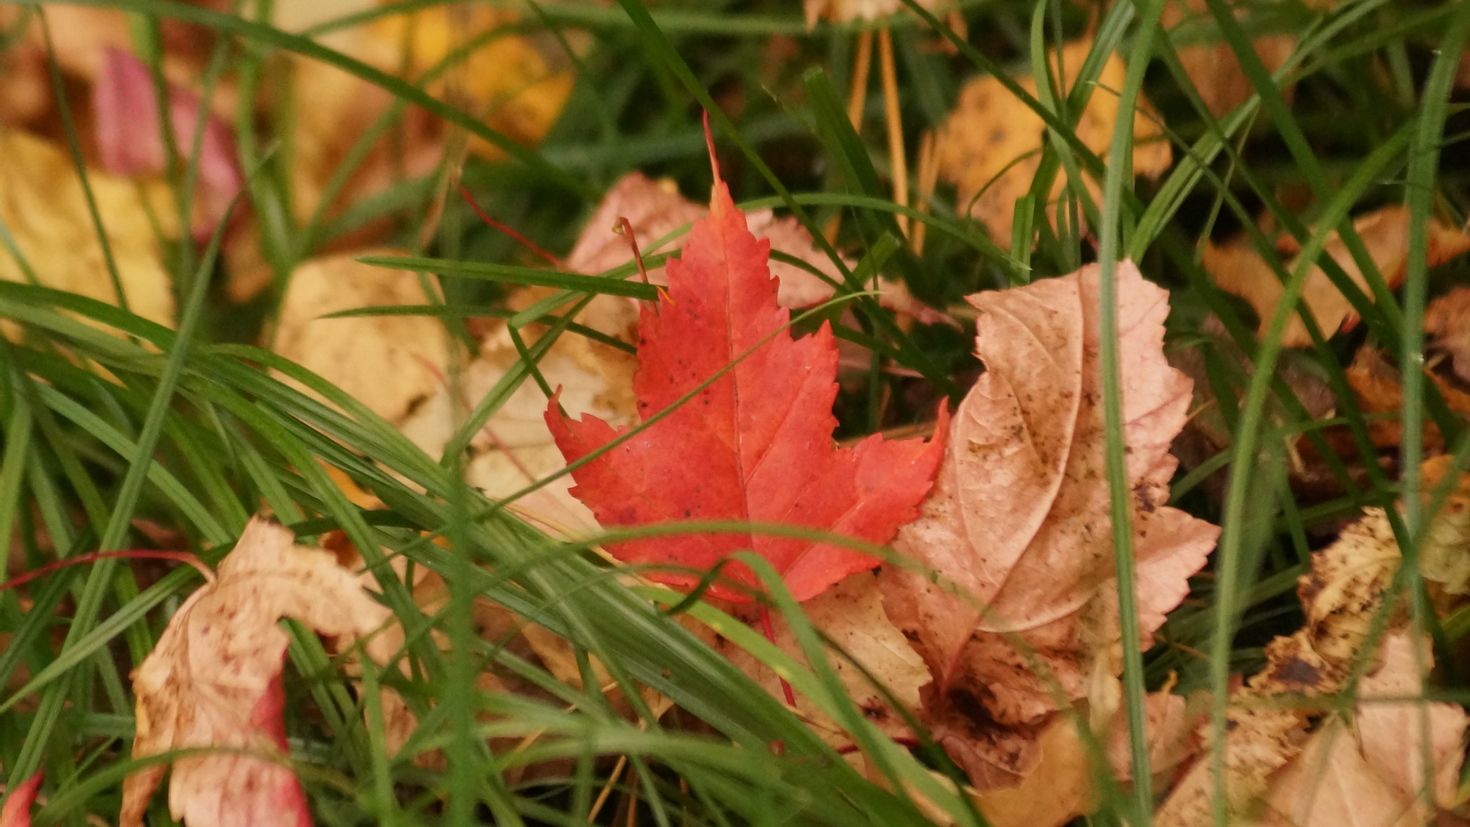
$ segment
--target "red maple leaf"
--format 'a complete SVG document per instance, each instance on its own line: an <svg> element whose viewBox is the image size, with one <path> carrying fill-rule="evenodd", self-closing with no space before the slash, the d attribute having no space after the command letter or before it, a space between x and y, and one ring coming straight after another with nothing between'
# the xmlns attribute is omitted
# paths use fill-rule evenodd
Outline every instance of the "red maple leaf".
<svg viewBox="0 0 1470 827"><path fill-rule="evenodd" d="M645 421L708 382L697 394L625 441L573 471L574 493L605 526L635 526L686 520L720 520L800 526L877 544L887 543L901 525L915 518L941 460L949 412L942 406L933 440L888 441L876 434L849 448L834 445L837 350L828 323L811 336L794 340L788 329L789 311L777 305L778 281L769 274L769 241L753 237L721 178L711 145L714 180L709 217L694 223L680 259L668 265L668 294L641 309L634 388L640 415ZM839 544L773 535L767 532L705 532L627 540L608 547L621 561L707 571L736 551L751 550L769 560L798 600L810 599L850 574L876 567L881 561ZM623 434L594 416L571 420L552 398L544 418L568 463L594 452ZM756 579L748 567L734 562L722 572L726 580L753 587ZM667 571L653 576L663 582L686 587L698 581L698 575ZM736 601L751 599L747 589L716 585L711 596Z"/></svg>

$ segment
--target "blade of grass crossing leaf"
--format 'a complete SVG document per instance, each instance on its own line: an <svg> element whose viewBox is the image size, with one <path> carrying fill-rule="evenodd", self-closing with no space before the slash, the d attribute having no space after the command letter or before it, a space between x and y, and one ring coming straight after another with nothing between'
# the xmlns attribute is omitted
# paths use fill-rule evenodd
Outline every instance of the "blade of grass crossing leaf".
<svg viewBox="0 0 1470 827"><path fill-rule="evenodd" d="M1140 2L1140 27L1135 34L1119 104L1120 113L1111 140L1103 187L1103 208L1098 233L1100 241L1101 364L1104 405L1106 473L1108 477L1120 619L1122 630L1123 680L1130 744L1130 761L1134 791L1130 823L1143 826L1151 823L1153 803L1149 757L1143 664L1139 636L1131 631L1138 628L1132 522L1132 495L1125 452L1121 370L1119 365L1116 275L1121 251L1122 190L1132 179L1133 117L1164 0Z"/></svg>
<svg viewBox="0 0 1470 827"><path fill-rule="evenodd" d="M1429 612L1417 562L1424 525L1424 512L1421 498L1425 376L1423 317L1426 303L1427 234L1450 92L1470 28L1470 5L1463 5L1451 21L1424 86L1418 121L1409 155L1406 195L1410 213L1408 256L1404 278L1404 317L1400 371L1402 390L1400 464L1402 471L1402 508L1408 543L1402 547L1403 565L1416 629L1424 629ZM1434 775L1428 707L1420 703L1417 722L1424 782L1416 794L1416 803L1433 804ZM1416 671L1422 675L1427 671L1422 646L1413 646Z"/></svg>
<svg viewBox="0 0 1470 827"><path fill-rule="evenodd" d="M137 447L113 501L109 520L99 540L99 547L104 550L119 548L130 526L131 518L149 470L154 467L153 455L192 341L198 329L208 285L207 275L212 268L222 239L223 221L214 234L201 264L200 272L186 300L173 350L168 355L163 372L136 441ZM70 682L65 681L47 691L41 700L33 726L11 770L10 783L18 783L35 771L66 703L68 683L81 681L82 674L72 674ZM114 560L100 560L88 571L62 650L91 630L101 609L107 587L120 572L124 582L132 576ZM136 583L129 588L118 582L124 596L136 592Z"/></svg>
<svg viewBox="0 0 1470 827"><path fill-rule="evenodd" d="M1311 263L1321 254L1334 228L1345 219L1365 187L1375 181L1381 170L1397 160L1397 146L1380 147L1364 159L1324 206L1323 217L1302 248L1302 252L1262 338L1242 407L1240 425L1233 437L1229 478L1221 524L1221 535L1216 554L1216 590L1210 657L1210 670L1212 743L1216 745L1210 752L1214 779L1214 813L1216 824L1226 825L1229 815L1223 795L1226 779L1223 746L1229 690L1231 644L1236 624L1236 592L1240 576L1250 494L1255 476L1256 450L1264 420L1265 404L1280 353L1287 320L1295 313Z"/></svg>

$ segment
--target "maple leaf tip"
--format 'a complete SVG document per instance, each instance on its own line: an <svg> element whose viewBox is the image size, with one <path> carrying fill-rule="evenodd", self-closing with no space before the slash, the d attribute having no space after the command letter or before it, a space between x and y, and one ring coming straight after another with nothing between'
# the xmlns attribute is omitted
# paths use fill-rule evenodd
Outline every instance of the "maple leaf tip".
<svg viewBox="0 0 1470 827"><path fill-rule="evenodd" d="M723 183L710 122L709 110L704 110L703 115L703 127L712 170L713 183L717 186Z"/></svg>

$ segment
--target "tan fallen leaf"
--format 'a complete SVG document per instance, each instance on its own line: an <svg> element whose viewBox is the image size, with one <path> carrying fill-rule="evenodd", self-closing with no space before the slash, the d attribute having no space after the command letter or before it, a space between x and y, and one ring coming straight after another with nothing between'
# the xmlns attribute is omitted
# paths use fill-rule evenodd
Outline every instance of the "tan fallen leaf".
<svg viewBox="0 0 1470 827"><path fill-rule="evenodd" d="M941 177L957 187L957 207L978 219L996 242L1007 246L1011 241L1015 202L1029 192L1039 166L1047 129L1041 117L993 77L980 77L965 84L955 108L943 126L939 142L939 168ZM1127 71L1121 58L1110 54L1099 74L1087 105L1076 124L1076 138L1097 155L1106 157L1115 124L1121 116L1117 96ZM1152 178L1169 168L1172 152L1150 103L1140 97L1138 110L1132 114L1134 127L1133 173ZM1049 55L1052 72L1063 78L1069 93L1092 45L1090 39L1073 41ZM1056 223L1066 208L1062 195L1067 185L1066 174L1059 171L1048 193L1047 215ZM1100 200L1100 184L1089 175L1080 182L1095 202ZM1015 78L1018 84L1034 97L1037 91L1037 78L1029 75Z"/></svg>
<svg viewBox="0 0 1470 827"><path fill-rule="evenodd" d="M1231 697L1225 743L1206 747L1205 752L1174 789L1156 815L1156 823L1164 827L1214 824L1211 750L1225 750L1228 812L1244 819L1268 799L1283 807L1295 794L1271 792L1283 773L1301 759L1309 741L1309 727L1325 715L1322 707L1290 702L1292 698L1329 698L1347 688L1402 560L1385 510L1371 507L1330 545L1314 554L1310 572L1299 579L1298 592L1307 619L1303 627L1292 635L1275 638L1266 648L1267 665ZM1429 555L1421 569L1426 578L1457 575L1463 567L1456 564L1470 538L1470 522L1462 517L1470 503L1463 503L1431 522L1424 550ZM1402 629L1407 622L1402 600L1388 620L1390 630ZM1408 738L1400 725L1369 724L1369 733L1397 730L1399 742ZM1380 779L1405 790L1402 772L1379 774ZM1426 465L1426 479L1432 480L1446 468L1441 459ZM1418 746L1401 744L1374 747L1402 756L1397 750ZM1374 694L1371 680L1360 685L1361 693ZM1330 752L1324 760L1349 761ZM1357 772L1361 767L1346 766L1343 772ZM1398 756L1386 759L1397 767ZM1385 649L1386 656L1401 656ZM1363 824L1396 823L1368 821Z"/></svg>
<svg viewBox="0 0 1470 827"><path fill-rule="evenodd" d="M818 19L826 19L838 22L870 21L889 16L904 11L908 7L900 0L802 0L808 25L813 25ZM935 11L952 4L954 0L917 0L918 5L930 11Z"/></svg>
<svg viewBox="0 0 1470 827"><path fill-rule="evenodd" d="M636 234L640 252L644 257L677 250L689 225L707 214L708 208L683 197L669 179L653 180L636 171L623 176L604 196L565 261L567 269L593 275L634 262L627 240L615 231L621 218L627 218ZM778 218L770 208L747 213L748 227L756 237L770 240L771 250L793 256L835 283L842 283L842 273L799 222L789 217ZM772 275L780 280L778 298L782 306L793 308L810 307L833 297L834 286L803 267L773 259L769 262ZM881 305L926 322L941 321L939 314L917 302L900 283L882 279L877 285ZM617 336L637 318L630 303L622 301L623 311L599 310L604 317L617 317L608 323L613 329L597 327ZM662 285L668 283L663 266L648 269L650 281Z"/></svg>
<svg viewBox="0 0 1470 827"><path fill-rule="evenodd" d="M1009 290L977 294L969 299L979 310L977 352L987 369L957 411L944 464L920 519L901 530L894 547L924 567L917 572L886 568L883 574L887 612L923 656L935 681L926 697L927 713L959 726L958 738L972 741L964 765L977 783L1022 774L1030 751L1022 749L1050 713L1086 696L1088 680L1099 661L1112 671L1120 640L1104 446L1099 360L1098 269L1092 265L1074 274ZM1204 564L1218 530L1165 504L1176 461L1167 451L1185 421L1191 382L1166 363L1162 350L1168 296L1125 261L1118 270L1120 350L1124 398L1123 418L1132 499L1139 628L1144 643L1188 591L1187 579Z"/></svg>
<svg viewBox="0 0 1470 827"><path fill-rule="evenodd" d="M317 373L390 422L401 422L415 407L443 389L452 348L443 324L436 317L423 315L394 315L324 318L328 314L346 310L398 305L431 305L417 273L361 264L350 255L313 259L297 267L283 300L272 344L277 353ZM402 250L368 250L358 255L402 255Z"/></svg>
<svg viewBox="0 0 1470 827"><path fill-rule="evenodd" d="M151 654L133 671L137 726L132 755L138 759L184 749L205 750L174 759L168 800L171 816L192 825L309 824L303 790L284 761L286 757L281 676L289 636L277 623L285 617L300 621L324 636L368 638L388 621L389 612L369 596L352 573L338 566L332 554L295 545L292 533L276 522L256 517L248 524L234 550L220 563L215 578L192 594L175 613ZM142 824L148 802L168 768L166 764L152 764L129 775L124 783L120 823L128 827Z"/></svg>
<svg viewBox="0 0 1470 827"><path fill-rule="evenodd" d="M1247 238L1242 238L1222 245L1206 244L1202 251L1202 265L1221 289L1244 298L1258 314L1262 335L1284 292L1280 278ZM1378 272L1391 289L1402 279L1408 256L1409 214L1406 206L1390 206L1356 218L1353 224ZM1315 262L1304 279L1301 306L1311 313L1325 337L1357 319L1352 305ZM1436 266L1470 250L1470 234L1434 218L1428 229L1427 265ZM1335 232L1326 242L1323 254L1335 261L1358 288L1371 298L1366 275L1359 269L1345 241ZM1294 314L1288 321L1282 341L1286 347L1303 347L1312 344L1301 316ZM1294 257L1282 263L1289 275L1300 262Z"/></svg>
<svg viewBox="0 0 1470 827"><path fill-rule="evenodd" d="M534 381L527 380L502 404L470 442L465 471L466 481L493 499L507 497L564 468L566 463L544 423L546 397ZM539 371L552 388L562 388L562 403L572 410L590 411L617 427L636 420L631 380L634 363L631 355L568 332L538 362ZM435 459L441 456L457 424L522 358L503 327L482 341L479 357L466 366L456 382L462 396L455 398L442 383L401 425L401 432ZM509 505L512 511L543 529L559 536L597 530L597 523L586 507L568 493L573 481L566 475ZM529 329L523 333L528 347L536 341L538 333Z"/></svg>
<svg viewBox="0 0 1470 827"><path fill-rule="evenodd" d="M1164 7L1161 23L1178 40L1182 31L1188 38L1177 49L1179 62L1210 113L1218 118L1234 110L1254 94L1254 87L1245 74L1234 51L1223 39L1214 23L1205 0L1170 0ZM1256 55L1267 71L1273 73L1283 65L1295 47L1296 38L1289 34L1259 34L1251 42ZM1235 3L1237 17L1243 17L1247 10L1245 4ZM1289 86L1283 93L1290 94Z"/></svg>
<svg viewBox="0 0 1470 827"><path fill-rule="evenodd" d="M876 577L869 571L850 576L822 594L801 604L810 625L831 639L836 648L828 652L827 661L864 717L891 737L914 737L902 715L864 672L871 673L905 710L912 712L920 705L919 689L930 680L923 662L884 612ZM816 733L835 748L851 747L854 743L852 736L806 696L797 694L795 709ZM722 639L716 645L730 660L757 680L775 698L784 694L777 675L743 650ZM786 621L773 613L774 643L800 663L807 662Z"/></svg>
<svg viewBox="0 0 1470 827"><path fill-rule="evenodd" d="M119 303L79 176L69 153L56 145L16 130L0 127L0 207L0 219L29 265L29 272L9 249L0 253L0 279L28 283L33 275L40 284L114 304ZM96 198L107 240L129 310L145 319L169 326L172 322L175 308L170 279L162 263L162 250L146 203L136 183L89 169L88 181ZM160 215L163 232L178 231L168 225L169 215Z"/></svg>

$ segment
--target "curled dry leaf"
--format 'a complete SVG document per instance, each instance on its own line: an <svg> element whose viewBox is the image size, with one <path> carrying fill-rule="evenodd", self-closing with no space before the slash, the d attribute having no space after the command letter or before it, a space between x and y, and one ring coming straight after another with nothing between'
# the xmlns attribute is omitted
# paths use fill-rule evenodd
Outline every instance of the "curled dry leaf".
<svg viewBox="0 0 1470 827"><path fill-rule="evenodd" d="M160 124L159 103L151 72L139 59L121 49L105 48L102 69L93 87L92 101L99 152L103 168L118 175L140 177L161 175L168 170L167 150ZM237 160L233 134L220 118L206 112L201 136L198 129L201 102L197 94L180 86L168 84L168 120L173 142L182 159L190 158L197 139L199 146L197 165L196 215L193 230L196 237L207 238L224 216L230 202L244 183Z"/></svg>
<svg viewBox="0 0 1470 827"><path fill-rule="evenodd" d="M1288 636L1278 637L1266 646L1267 664L1231 699L1225 743L1205 749L1225 751L1228 812L1242 817L1255 811L1263 799L1285 808L1294 794L1273 791L1284 776L1290 785L1299 783L1300 771L1287 769L1302 761L1310 726L1323 716L1323 708L1282 702L1288 697L1328 698L1345 689L1370 639L1376 616L1385 608L1385 597L1402 560L1385 510L1370 507L1360 519L1347 527L1333 544L1313 554L1311 570L1299 580L1298 593L1307 619L1302 629ZM1463 516L1470 507L1470 498L1457 493L1455 506L1430 523L1420 570L1441 595L1453 595L1462 583L1464 548L1470 541L1470 523ZM1202 757L1184 776L1156 815L1156 823L1168 827L1214 824L1212 761ZM1362 748L1396 727L1365 722L1360 711L1355 738ZM1419 755L1421 747L1416 743L1377 744L1394 767L1406 748ZM1379 779L1402 790L1419 789L1400 769ZM1442 458L1425 464L1424 475L1431 488L1448 466ZM1402 685L1402 670L1379 665L1380 685ZM1330 746L1321 746L1314 759L1352 763L1353 755L1337 755ZM1395 635L1388 635L1379 654L1388 661L1400 656L1392 647L1412 645L1407 640L1392 645ZM1446 712L1431 712L1452 725L1457 743L1463 738L1463 718L1451 722ZM1405 622L1401 600L1388 628L1401 628ZM1360 686L1360 694L1370 694L1375 684L1369 681ZM1398 743L1411 737L1398 728ZM1442 755L1438 734L1431 746ZM1342 793L1325 788L1317 796ZM1413 794L1397 799L1407 806ZM1361 767L1345 766L1345 772L1357 772ZM1451 582L1432 582L1442 576ZM1416 777L1424 778L1421 764ZM1443 771L1436 762L1436 777Z"/></svg>
<svg viewBox="0 0 1470 827"><path fill-rule="evenodd" d="M272 347L277 353L317 373L390 422L399 422L419 404L443 389L452 347L442 323L432 315L376 315L334 318L322 318L331 313L355 309L403 305L421 306L439 302L438 296L428 296L417 273L362 264L349 255L309 260L296 268L282 302ZM403 255L399 250L369 250L359 255Z"/></svg>
<svg viewBox="0 0 1470 827"><path fill-rule="evenodd" d="M603 526L635 526L692 520L720 520L801 526L873 543L886 543L927 494L941 453L948 412L941 408L940 433L927 444L918 440L890 441L874 434L852 448L837 448L832 440L837 352L829 323L800 341L791 337L788 312L777 303L778 285L768 269L769 243L752 235L716 169L710 214L695 223L680 258L669 265L669 291L641 309L637 370L632 381L643 426L631 434L592 416L571 420L553 398L545 418L568 463L620 441L570 473L577 485L571 492L589 506ZM875 567L880 560L835 543L756 532L702 533L648 537L611 544L608 550L623 561L684 569L661 572L656 579L687 587L738 551L751 550L770 561L799 601L814 597L849 575ZM738 561L724 568L725 581L710 591L720 599L749 600L748 592L728 582L758 588L754 572Z"/></svg>
<svg viewBox="0 0 1470 827"><path fill-rule="evenodd" d="M4 805L0 809L0 827L31 827L30 810L34 803L44 776L43 771L38 771L8 791L5 796Z"/></svg>
<svg viewBox="0 0 1470 827"><path fill-rule="evenodd" d="M1049 713L1087 695L1087 678L1100 660L1110 668L1119 637L1100 375L1099 271L1095 264L1071 275L969 298L979 310L977 352L987 368L956 414L943 467L919 519L900 530L895 546L923 566L919 571L883 570L888 614L915 644L935 679L925 699L930 716L963 726L970 745L957 757L975 779L1004 777L1024 771L1032 752L1015 746L1028 743ZM1188 591L1187 579L1202 566L1218 535L1215 527L1168 506L1168 482L1177 464L1168 447L1185 422L1191 382L1166 363L1162 350L1168 293L1144 280L1130 261L1118 269L1119 354L1123 384L1123 425L1132 503L1139 628L1128 633L1148 638Z"/></svg>
<svg viewBox="0 0 1470 827"><path fill-rule="evenodd" d="M625 175L610 189L592 215L565 262L567 269L593 275L634 262L627 240L618 234L620 218L627 218L637 235L640 253L645 257L673 249L679 233L709 213L706 207L684 198L670 179L653 180L636 171ZM778 218L770 208L747 213L747 225L752 234L770 241L771 249L797 258L835 283L842 283L842 273L826 253L818 249L808 231L792 217ZM810 307L834 297L834 286L803 267L772 259L769 263L771 275L779 280L778 303L785 308ZM942 321L942 316L918 302L900 282L880 280L876 285L881 305L924 322ZM618 302L618 310L603 308L594 315L584 314L583 320L612 335L623 335L636 319L632 303L613 297L601 297L593 302ZM650 267L649 280L662 286L668 283L665 267ZM843 260L850 271L853 263Z"/></svg>
<svg viewBox="0 0 1470 827"><path fill-rule="evenodd" d="M1258 314L1262 335L1284 292L1282 280L1246 237L1221 245L1206 244L1202 252L1202 265L1221 289L1244 298ZM1406 206L1390 206L1356 218L1353 225L1382 280L1392 289L1402 280L1408 256L1409 212ZM1305 277L1299 309L1309 311L1324 335L1329 336L1358 318L1351 304L1318 263L1313 263ZM1428 224L1427 266L1436 266L1470 250L1470 235L1435 218ZM1365 274L1358 267L1344 239L1336 232L1327 241L1322 254L1333 259L1359 290L1372 297ZM1298 313L1288 320L1282 342L1287 347L1303 347L1312 344L1305 324ZM1282 263L1288 275L1299 265L1298 257ZM1292 246L1286 240L1280 246Z"/></svg>
<svg viewBox="0 0 1470 827"><path fill-rule="evenodd" d="M1177 50L1179 62L1208 110L1215 117L1221 117L1237 108L1255 93L1254 87L1243 70L1235 53L1214 25L1206 0L1170 0L1164 7L1161 25L1170 28L1172 37L1181 41ZM1255 36L1250 43L1266 71L1273 73L1283 65L1295 47L1296 38L1289 34L1266 33ZM1243 4L1237 4L1236 15L1243 18L1247 10Z"/></svg>
<svg viewBox="0 0 1470 827"><path fill-rule="evenodd" d="M327 636L365 638L380 629L390 616L328 552L296 546L288 529L268 519L255 518L248 524L234 550L220 563L215 580L198 589L175 613L151 654L133 671L137 727L132 754L137 759L190 748L204 751L176 758L168 792L171 816L193 825L302 825L310 823L304 792L286 764L282 668L289 637L277 622L290 617ZM167 770L165 764L150 764L125 779L120 823L126 827L140 826L150 798ZM377 650L369 639L369 655Z"/></svg>
<svg viewBox="0 0 1470 827"><path fill-rule="evenodd" d="M1418 665L1433 666L1428 647L1406 631L1383 637L1378 659L1382 664L1359 683L1355 713L1351 719L1334 718L1311 734L1294 759L1271 780L1259 824L1277 827L1328 827L1350 824L1360 827L1406 827L1433 822L1434 810L1425 803L1448 806L1454 799L1464 749L1467 715L1456 705L1418 700L1424 689ZM1427 772L1423 756L1430 755L1432 771ZM1430 779L1429 797L1421 795ZM1422 649L1417 659L1413 650L1416 644ZM1428 744L1421 735L1429 732Z"/></svg>
<svg viewBox="0 0 1470 827"><path fill-rule="evenodd" d="M1047 127L1039 115L993 77L982 77L965 84L955 109L944 124L939 140L939 170L943 179L956 185L958 205L978 219L998 243L1010 244L1016 201L1031 191L1046 140ZM1115 53L1107 58L1076 126L1076 138L1096 154L1105 158L1117 120L1128 115L1120 111L1116 90L1122 89L1127 67ZM1171 150L1152 106L1140 96L1138 110L1132 113L1135 143L1132 164L1136 175L1155 177L1167 169L1171 161ZM1064 78L1068 93L1092 46L1091 40L1076 40L1048 55L1053 75ZM1047 195L1047 215L1060 225L1066 203L1062 196L1067 185L1066 174L1059 171ZM1095 202L1100 201L1100 184L1086 174L1081 184ZM1019 86L1034 97L1037 91L1037 79L1032 76L1017 77Z"/></svg>
<svg viewBox="0 0 1470 827"><path fill-rule="evenodd" d="M465 481L493 499L503 499L564 468L564 460L545 422L546 397L535 383L527 380L501 405L469 443L464 472ZM634 364L631 355L572 333L563 334L537 362L538 369L551 387L560 387L562 403L573 409L591 412L618 428L636 420L631 383ZM479 357L468 365L457 378L461 398L453 397L448 386L442 386L403 422L401 432L432 457L441 457L458 423L522 358L503 327L481 342ZM592 512L568 493L573 481L565 476L510 504L509 508L524 519L558 536L569 536L597 528ZM524 330L523 339L529 347L536 343L535 331Z"/></svg>
<svg viewBox="0 0 1470 827"><path fill-rule="evenodd" d="M120 305L75 164L69 154L56 145L16 130L0 127L0 214L0 226L5 226L26 263L22 264L11 250L0 254L0 279L28 283L32 275L41 285ZM129 311L165 326L173 322L174 302L169 278L163 266L158 238L137 183L88 169L88 183L96 200L106 238ZM168 215L160 215L166 234Z"/></svg>

